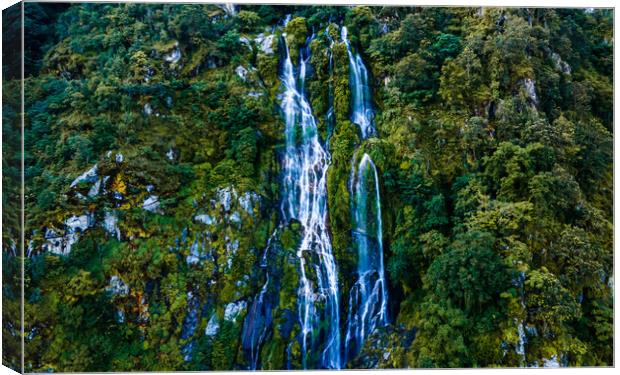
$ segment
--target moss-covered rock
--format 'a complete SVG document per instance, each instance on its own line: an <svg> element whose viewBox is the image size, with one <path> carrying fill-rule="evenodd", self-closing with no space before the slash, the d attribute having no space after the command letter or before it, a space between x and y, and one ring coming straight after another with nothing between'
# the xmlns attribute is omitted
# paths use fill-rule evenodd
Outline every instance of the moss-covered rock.
<svg viewBox="0 0 620 375"><path fill-rule="evenodd" d="M289 49L289 51L293 64L297 64L299 57L299 50L306 44L308 36L308 30L306 20L304 17L296 17L290 20L284 30L286 34L286 39Z"/></svg>
<svg viewBox="0 0 620 375"><path fill-rule="evenodd" d="M416 330L407 330L402 327L387 326L379 328L368 337L362 350L356 358L352 359L347 368L358 369L391 369L408 368L410 365L407 359L409 349L415 337Z"/></svg>
<svg viewBox="0 0 620 375"><path fill-rule="evenodd" d="M344 43L334 43L332 48L334 67L334 109L336 120L339 122L350 119L350 101L351 96L349 80L349 62L347 49Z"/></svg>
<svg viewBox="0 0 620 375"><path fill-rule="evenodd" d="M351 170L351 164L358 141L358 127L347 120L337 122L336 128L330 142L330 147L332 154L332 163L328 171L328 203L334 255L339 269L339 279L343 284L341 290L344 302L352 284L351 277L355 269L356 255L352 249L351 222L351 205L349 187L349 182Z"/></svg>
<svg viewBox="0 0 620 375"><path fill-rule="evenodd" d="M330 91L333 91L333 76L330 71L329 59L330 50L326 38L316 38L310 44L311 55L310 62L312 69L312 74L307 84L308 95L312 106L313 112L317 119L319 132L322 139L327 139L328 134L327 123L327 117L330 106Z"/></svg>

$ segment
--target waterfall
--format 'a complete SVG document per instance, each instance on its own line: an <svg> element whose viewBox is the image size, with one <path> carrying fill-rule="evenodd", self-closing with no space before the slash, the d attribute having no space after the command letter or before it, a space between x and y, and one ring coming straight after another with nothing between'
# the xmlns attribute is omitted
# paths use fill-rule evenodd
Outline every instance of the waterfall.
<svg viewBox="0 0 620 375"><path fill-rule="evenodd" d="M523 320L515 319L519 336L519 340L517 345L515 351L521 360L520 367L527 366L526 351L527 337L525 333L525 323ZM519 272L519 275L517 279L514 283L517 287L520 292L520 303L523 310L526 311L525 300L525 289L524 284L526 279L525 272Z"/></svg>
<svg viewBox="0 0 620 375"><path fill-rule="evenodd" d="M327 368L341 368L341 349L339 306L339 296L337 271L327 226L326 182L330 156L320 141L316 122L304 92L305 80L308 68L309 50L307 46L300 51L300 60L297 76L291 59L288 45L283 37L286 53L282 69L281 81L285 90L280 104L285 116L285 134L286 146L283 164L283 190L282 213L286 219L297 219L302 225L302 241L297 253L300 263L300 269L298 293L298 309L301 328L300 336L303 368L307 367L308 353L321 353L319 366ZM320 333L325 328L325 334Z"/></svg>
<svg viewBox="0 0 620 375"><path fill-rule="evenodd" d="M352 170L351 184L353 227L353 236L358 252L358 278L351 290L349 300L349 311L345 344L345 355L351 360L361 349L365 339L376 327L388 324L387 311L387 289L384 271L380 193L376 167L368 154L363 154L357 170Z"/></svg>
<svg viewBox="0 0 620 375"><path fill-rule="evenodd" d="M234 17L237 13L236 5L232 3L224 3L219 6L226 12L226 15L230 17Z"/></svg>
<svg viewBox="0 0 620 375"><path fill-rule="evenodd" d="M249 351L250 363L250 370L256 370L258 365L260 350L262 344L268 333L268 329L272 321L272 317L271 312L272 306L266 298L266 294L269 286L269 273L267 273L267 279L258 296L253 303L247 316L251 318L245 320L244 327L244 332L248 332L243 337L244 349L247 345Z"/></svg>
<svg viewBox="0 0 620 375"><path fill-rule="evenodd" d="M366 139L377 134L373 124L374 114L372 107L370 88L368 82L368 73L359 53L353 54L347 35L348 33L347 28L343 26L341 30L341 37L347 48L350 71L349 76L352 100L351 121L360 127L362 138Z"/></svg>
<svg viewBox="0 0 620 375"><path fill-rule="evenodd" d="M280 227L277 227L268 240L260 263L260 267L266 269L266 281L258 295L254 300L246 316L243 327L242 336L242 346L247 358L249 359L249 370L256 370L259 364L260 350L263 343L268 336L273 320L272 311L274 304L277 304L272 295L274 290L278 290L277 286L272 286L270 278L270 272L267 261L268 257L272 251L273 241L280 231Z"/></svg>
<svg viewBox="0 0 620 375"><path fill-rule="evenodd" d="M352 161L352 167L349 187L351 198L351 213L353 224L353 239L358 252L357 280L350 291L349 304L345 343L345 361L354 358L362 349L365 338L379 326L388 324L387 309L387 288L383 260L381 205L378 173L374 163L368 154L363 154L357 167L353 163L357 155L357 150ZM367 70L359 54L354 55L347 37L347 30L344 26L341 31L341 37L346 45L349 57L350 83L352 96L351 121L360 127L362 139L366 139L376 134Z"/></svg>

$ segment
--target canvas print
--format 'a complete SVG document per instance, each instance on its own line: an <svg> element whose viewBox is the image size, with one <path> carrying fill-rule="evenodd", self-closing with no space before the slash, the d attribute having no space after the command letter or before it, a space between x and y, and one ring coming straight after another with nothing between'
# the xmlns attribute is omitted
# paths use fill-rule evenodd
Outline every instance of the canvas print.
<svg viewBox="0 0 620 375"><path fill-rule="evenodd" d="M28 2L3 10L3 328L3 364L22 372L64 372L258 370L613 366L613 9L278 5L254 4L84 3Z"/></svg>

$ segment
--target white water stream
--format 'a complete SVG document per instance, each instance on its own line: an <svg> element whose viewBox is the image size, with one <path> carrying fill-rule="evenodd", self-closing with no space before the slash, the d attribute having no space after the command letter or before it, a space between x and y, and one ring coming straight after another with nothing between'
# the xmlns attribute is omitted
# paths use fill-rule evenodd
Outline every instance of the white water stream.
<svg viewBox="0 0 620 375"><path fill-rule="evenodd" d="M283 182L284 198L282 204L282 210L285 218L298 220L302 227L302 241L297 253L300 263L300 269L298 295L298 309L301 328L302 364L305 369L308 365L308 353L317 349L321 351L319 368L341 368L341 347L338 279L336 266L327 225L327 172L330 161L330 155L320 142L316 121L304 92L304 87L309 57L309 48L305 48L300 51L299 69L294 69L287 44L281 79L285 91L282 97L281 106L285 115L286 151L283 163ZM324 342L317 342L319 333L322 329L326 330Z"/></svg>

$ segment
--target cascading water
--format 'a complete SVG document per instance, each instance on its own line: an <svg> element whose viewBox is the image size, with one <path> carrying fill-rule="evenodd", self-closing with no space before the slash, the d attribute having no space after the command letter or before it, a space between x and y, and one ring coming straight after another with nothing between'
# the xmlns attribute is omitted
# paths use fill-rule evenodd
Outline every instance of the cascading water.
<svg viewBox="0 0 620 375"><path fill-rule="evenodd" d="M301 333L302 367L307 368L308 352L321 351L319 366L327 368L341 368L341 347L339 307L339 296L337 271L327 226L326 182L330 156L319 140L317 125L304 91L304 87L310 50L307 46L300 51L300 62L296 77L288 46L283 38L286 51L281 80L285 89L281 103L285 119L286 151L283 162L283 194L282 211L285 218L298 220L302 227L302 241L297 253L300 263L300 270L298 294L298 305ZM319 336L325 339L318 342ZM323 328L325 333L321 335Z"/></svg>
<svg viewBox="0 0 620 375"><path fill-rule="evenodd" d="M349 59L349 64L350 72L349 76L352 100L352 106L351 121L360 127L362 138L366 139L377 134L373 124L374 116L374 112L372 108L372 102L369 84L368 83L368 73L359 53L353 54L348 37L348 33L347 28L343 26L341 30L341 38L346 45Z"/></svg>
<svg viewBox="0 0 620 375"><path fill-rule="evenodd" d="M515 350L521 361L520 366L526 366L527 363L526 358L526 351L527 337L525 333L525 324L523 320L514 319L517 326L519 336L519 340ZM525 272L520 272L515 284L520 292L520 304L524 311L526 310L525 301L525 289L524 285L526 277L525 276Z"/></svg>
<svg viewBox="0 0 620 375"><path fill-rule="evenodd" d="M345 342L345 361L354 358L362 348L365 340L375 329L388 323L387 308L387 286L384 272L383 255L381 206L378 173L375 165L370 156L364 152L358 166L352 165L349 189L351 196L351 209L353 224L353 239L358 252L358 279L350 291L349 310ZM347 37L347 30L344 26L341 31L341 36L347 48L349 58L350 82L352 97L351 121L360 127L362 139L366 139L376 134L367 70L359 54L354 55Z"/></svg>
<svg viewBox="0 0 620 375"><path fill-rule="evenodd" d="M273 296L273 291L278 289L278 285L272 285L267 259L274 252L273 247L273 242L281 227L277 227L273 232L267 243L260 263L260 267L266 269L266 281L259 293L252 303L244 322L242 337L242 346L247 358L249 359L249 370L256 370L259 364L260 350L263 343L268 336L270 327L273 320L272 309L276 302Z"/></svg>
<svg viewBox="0 0 620 375"><path fill-rule="evenodd" d="M362 348L365 338L377 327L387 324L387 292L384 273L383 258L382 229L380 196L377 169L368 154L364 154L357 169L357 173L353 173L352 179L353 221L353 237L358 250L358 279L351 290L349 302L350 306L345 344L345 354L349 359L356 355Z"/></svg>

